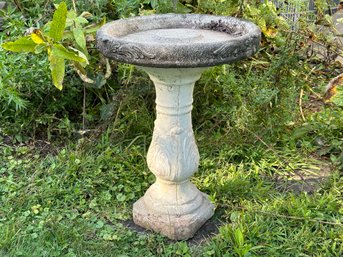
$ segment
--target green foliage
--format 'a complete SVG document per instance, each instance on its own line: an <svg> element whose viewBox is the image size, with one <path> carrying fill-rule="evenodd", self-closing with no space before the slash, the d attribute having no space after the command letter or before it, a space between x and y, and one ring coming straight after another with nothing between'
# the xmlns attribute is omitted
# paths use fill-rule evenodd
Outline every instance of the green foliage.
<svg viewBox="0 0 343 257"><path fill-rule="evenodd" d="M237 159L237 151L222 149L221 153L214 155L212 146L204 144L202 151L201 168L194 178L197 185L204 185L201 189L212 196L220 186L223 193L216 195L217 209L221 210L220 219L224 224L220 224L219 234L199 245L183 242L171 242L158 235L138 233L126 227L123 221L129 219L132 211L132 203L142 196L154 179L146 164L145 158L146 150L143 137L131 142L112 143L112 138L116 133L108 130L96 141L82 139L64 149L53 146L7 145L8 138L2 137L0 148L0 161L4 164L0 169L0 202L2 207L0 213L0 253L4 255L40 256L44 254L50 256L119 256L123 254L131 256L298 256L302 254L329 256L340 256L343 252L342 227L319 222L324 221L334 223L342 222L342 180L337 172L326 186L310 195L305 194L281 193L275 190L270 178L265 170L276 168L278 164L270 158L272 154L261 149L256 153L254 147L250 146L250 160L245 159L244 168ZM218 181L224 181L227 185L225 190ZM219 179L209 183L209 178Z"/></svg>
<svg viewBox="0 0 343 257"><path fill-rule="evenodd" d="M13 102L15 105L15 110L17 111L26 107L27 103L26 101L22 99L18 93L13 87L5 86L2 81L1 76L0 78L0 97L1 101L2 99L6 100L8 105L12 104Z"/></svg>
<svg viewBox="0 0 343 257"><path fill-rule="evenodd" d="M269 141L274 138L280 137L290 122L296 121L297 117L297 92L302 86L304 82L294 79L293 73L300 74L307 72L299 64L300 61L296 55L289 56L289 52L292 51L292 45L288 45L283 47L278 54L274 55L270 60L268 56L259 55L256 60L251 60L243 63L212 68L203 76L196 87L195 100L195 107L193 115L196 129L218 131L220 133L225 133L225 131L230 131L231 136L226 138L231 144L241 144L240 138L244 142L256 141L256 137L249 131L255 131L260 136ZM218 138L219 143L225 141L221 138Z"/></svg>
<svg viewBox="0 0 343 257"><path fill-rule="evenodd" d="M64 31L66 26L67 12L67 7L65 2L61 2L54 13L52 21L50 25L49 33L48 34L54 42L57 42L61 40L63 36Z"/></svg>
<svg viewBox="0 0 343 257"><path fill-rule="evenodd" d="M138 14L141 2L140 0L128 0L130 1L121 0L115 1L117 0L112 0L114 7L118 16L118 18L126 18L132 16L134 16Z"/></svg>
<svg viewBox="0 0 343 257"><path fill-rule="evenodd" d="M89 64L87 56L88 52L86 46L85 34L94 33L103 23L97 25L95 24L84 27L83 26L89 22L83 16L89 16L89 13L83 13L79 16L76 15L75 11L67 11L67 7L65 2L61 2L54 13L52 21L45 25L42 30L36 29L27 37L20 38L13 42L7 42L1 45L3 48L10 51L19 52L34 52L38 54L45 50L47 51L53 83L61 91L63 87L63 81L65 74L65 60L69 60L73 61L74 67L82 74L81 78L87 78L83 67ZM71 37L75 41L64 42L65 46L61 43L62 39L70 38ZM70 29L69 31L65 31L66 27Z"/></svg>
<svg viewBox="0 0 343 257"><path fill-rule="evenodd" d="M147 4L148 4L151 6L152 10L152 12L161 13L167 13L171 12L178 13L187 13L191 11L191 10L184 5L178 0L171 0L173 1L167 0L147 0L142 3Z"/></svg>
<svg viewBox="0 0 343 257"><path fill-rule="evenodd" d="M35 51L36 43L33 41L28 37L22 37L24 38L19 38L19 39L13 42L7 42L3 44L2 45L3 48L10 51L17 52L33 52Z"/></svg>
<svg viewBox="0 0 343 257"><path fill-rule="evenodd" d="M132 16L143 15L149 15L157 13L187 13L191 12L191 8L195 8L191 5L182 3L182 1L176 0L131 0L127 1L123 0L112 0L116 15L119 18L127 18Z"/></svg>
<svg viewBox="0 0 343 257"><path fill-rule="evenodd" d="M62 90L63 86L62 85L65 73L65 59L61 57L57 54L56 47L52 47L51 54L50 53L49 58L51 73L53 82L56 87L60 90Z"/></svg>
<svg viewBox="0 0 343 257"><path fill-rule="evenodd" d="M45 16L44 14L52 14L55 8L54 2L60 3L62 1L42 0L37 0L33 1L29 0L14 0L13 3L25 17L40 17L44 23L50 16L50 15ZM87 11L92 13L94 21L99 21L109 12L108 8L112 6L109 5L110 0L88 0L86 1L75 1L76 8L81 12ZM68 9L73 8L73 2L70 0L66 1Z"/></svg>
<svg viewBox="0 0 343 257"><path fill-rule="evenodd" d="M213 0L209 1L205 0L198 0L196 8L197 8L197 12L202 13L215 13L219 15L230 15L234 16L240 13L242 6L242 1L240 0L227 1L217 0Z"/></svg>
<svg viewBox="0 0 343 257"><path fill-rule="evenodd" d="M342 108L338 107L334 108L327 108L319 112L312 114L308 121L298 128L294 130L293 134L293 138L296 139L301 146L310 146L312 151L316 151L317 154L324 157L329 157L334 164L341 169L343 168L343 122L342 118L343 112Z"/></svg>

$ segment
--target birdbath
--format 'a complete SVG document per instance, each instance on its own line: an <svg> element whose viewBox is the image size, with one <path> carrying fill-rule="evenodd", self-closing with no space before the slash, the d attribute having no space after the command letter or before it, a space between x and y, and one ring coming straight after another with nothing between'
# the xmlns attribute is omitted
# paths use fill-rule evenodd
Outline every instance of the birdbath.
<svg viewBox="0 0 343 257"><path fill-rule="evenodd" d="M156 181L133 206L133 220L138 225L155 231L175 240L181 240L191 238L195 233L214 213L214 206L209 200L207 195L199 191L195 185L190 182L191 176L197 171L199 164L199 155L192 128L191 115L194 83L200 78L202 72L208 67L232 62L249 57L258 50L260 39L260 31L257 26L250 22L232 17L192 14L166 14L137 17L113 21L101 27L97 33L97 47L106 57L122 62L136 65L147 73L154 83L156 91L156 118L152 140L147 155L148 167L156 177Z"/></svg>

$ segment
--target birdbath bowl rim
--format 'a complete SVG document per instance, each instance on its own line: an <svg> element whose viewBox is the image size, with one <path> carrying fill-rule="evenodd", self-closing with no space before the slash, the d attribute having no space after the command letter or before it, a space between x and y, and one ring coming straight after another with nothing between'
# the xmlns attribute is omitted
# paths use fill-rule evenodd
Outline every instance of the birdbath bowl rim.
<svg viewBox="0 0 343 257"><path fill-rule="evenodd" d="M163 14L135 17L126 19L122 19L110 22L100 28L97 33L97 48L107 57L122 62L141 66L167 68L181 68L206 67L229 63L249 57L257 52L260 43L261 33L259 28L251 22L241 19L233 17L198 14Z"/></svg>

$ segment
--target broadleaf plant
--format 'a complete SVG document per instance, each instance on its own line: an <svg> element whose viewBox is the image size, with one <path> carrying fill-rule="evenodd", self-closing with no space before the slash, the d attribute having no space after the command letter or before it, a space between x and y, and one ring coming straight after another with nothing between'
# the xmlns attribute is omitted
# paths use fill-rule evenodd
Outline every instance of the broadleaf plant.
<svg viewBox="0 0 343 257"><path fill-rule="evenodd" d="M63 81L65 74L66 60L71 61L71 65L75 68L78 74L82 80L88 83L93 81L87 77L87 74L84 68L89 64L86 36L93 33L106 22L103 20L98 24L92 24L88 25L88 18L92 16L89 12L84 12L78 16L75 10L67 11L67 6L65 2L61 2L60 4L56 5L56 9L53 15L53 19L41 28L34 29L30 35L20 38L12 42L6 42L1 45L4 49L14 52L25 52L39 54L45 51L47 53L50 64L51 75L54 86L60 90L63 90Z"/></svg>
<svg viewBox="0 0 343 257"><path fill-rule="evenodd" d="M61 40L63 36L63 33L65 29L66 25L67 13L68 15L67 7L65 2L61 2L58 6L53 16L53 19L50 26L49 35L53 40L55 42L57 42Z"/></svg>
<svg viewBox="0 0 343 257"><path fill-rule="evenodd" d="M15 52L34 52L37 44L29 37L22 37L13 42L7 42L2 44L2 47L7 50Z"/></svg>

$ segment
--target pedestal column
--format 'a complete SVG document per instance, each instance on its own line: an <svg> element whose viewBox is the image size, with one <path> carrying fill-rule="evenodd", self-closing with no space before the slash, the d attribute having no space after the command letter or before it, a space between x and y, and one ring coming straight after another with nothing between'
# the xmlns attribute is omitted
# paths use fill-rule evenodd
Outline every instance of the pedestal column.
<svg viewBox="0 0 343 257"><path fill-rule="evenodd" d="M133 205L133 218L135 223L141 226L158 232L172 239L178 240L187 239L193 236L198 229L213 215L214 207L209 201L207 195L199 191L190 181L190 177L197 171L199 163L199 155L192 128L191 115L194 83L199 79L201 74L206 68L160 68L140 67L148 73L156 88L156 108L157 114L152 141L147 156L148 167L156 177L156 181L138 201Z"/></svg>

